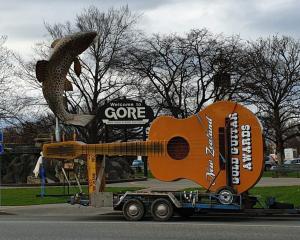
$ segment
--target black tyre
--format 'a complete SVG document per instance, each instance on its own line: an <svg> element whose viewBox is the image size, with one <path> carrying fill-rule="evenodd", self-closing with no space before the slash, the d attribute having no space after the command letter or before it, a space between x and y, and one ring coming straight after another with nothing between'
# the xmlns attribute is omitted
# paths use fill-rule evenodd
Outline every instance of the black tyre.
<svg viewBox="0 0 300 240"><path fill-rule="evenodd" d="M154 220L159 221L166 221L170 219L173 215L174 209L172 204L169 200L161 198L159 199L157 199L152 203L151 208L151 214Z"/></svg>
<svg viewBox="0 0 300 240"><path fill-rule="evenodd" d="M125 218L129 221L138 221L142 219L144 217L145 213L145 208L143 204L140 200L135 199L131 199L124 203L122 211Z"/></svg>

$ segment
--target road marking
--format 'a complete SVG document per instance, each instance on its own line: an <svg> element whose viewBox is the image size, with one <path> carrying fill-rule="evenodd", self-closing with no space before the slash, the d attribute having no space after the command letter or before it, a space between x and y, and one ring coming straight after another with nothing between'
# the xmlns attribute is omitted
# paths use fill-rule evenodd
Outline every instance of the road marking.
<svg viewBox="0 0 300 240"><path fill-rule="evenodd" d="M14 224L21 223L32 223L51 224L51 223L60 224L109 224L138 225L145 225L149 224L160 225L180 225L184 226L184 225L197 227L201 226L205 227L210 226L217 226L238 227L259 227L280 228L300 228L300 225L293 225L263 224L242 224L220 223L204 223L182 222L164 222L144 221L138 222L116 221L75 221L77 220L71 221L49 221L41 220L43 221L33 220L34 221L28 220L20 220L20 221L16 219L6 219L5 221L0 219L0 223L4 223L13 222Z"/></svg>

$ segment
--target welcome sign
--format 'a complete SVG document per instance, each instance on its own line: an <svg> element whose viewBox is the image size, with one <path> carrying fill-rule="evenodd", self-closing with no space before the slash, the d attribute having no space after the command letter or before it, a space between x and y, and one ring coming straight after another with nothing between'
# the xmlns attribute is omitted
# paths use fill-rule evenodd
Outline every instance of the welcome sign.
<svg viewBox="0 0 300 240"><path fill-rule="evenodd" d="M152 109L143 102L136 101L127 99L118 99L110 102L101 107L100 112L100 117L104 124L119 127L125 127L127 128L143 126L149 124L154 118L154 114Z"/></svg>

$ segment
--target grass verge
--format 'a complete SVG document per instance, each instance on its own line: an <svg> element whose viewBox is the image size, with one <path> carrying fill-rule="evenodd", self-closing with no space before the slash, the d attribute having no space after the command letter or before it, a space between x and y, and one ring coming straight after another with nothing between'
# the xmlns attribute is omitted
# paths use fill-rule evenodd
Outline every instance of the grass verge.
<svg viewBox="0 0 300 240"><path fill-rule="evenodd" d="M43 198L35 196L40 194L40 188L10 188L0 190L0 205L5 206L37 205L42 204L62 203L66 203L69 197L65 196L45 197ZM291 203L296 206L300 207L300 186L288 186L284 187L256 187L250 190L250 194L253 195L258 196L261 202L264 203L268 197L275 197L277 201L282 202ZM126 187L121 188L119 187L108 187L104 190L107 192L119 192L134 191L142 188ZM46 195L56 195L64 193L63 187L46 187ZM75 188L70 188L70 194L74 194L79 191ZM87 187L83 187L83 192L87 194ZM194 190L196 189L185 189L187 191Z"/></svg>
<svg viewBox="0 0 300 240"><path fill-rule="evenodd" d="M277 177L284 178L298 178L300 177L300 173L298 172L290 172L282 174L279 174L275 172L270 171L266 171L263 173L263 177L270 177L279 178Z"/></svg>
<svg viewBox="0 0 300 240"><path fill-rule="evenodd" d="M45 192L46 196L45 197L41 198L36 196L40 194L40 188L18 188L0 189L0 206L13 206L34 205L47 204L62 203L66 203L70 196L47 196L48 195L63 195L64 191L63 187L47 187ZM107 192L122 192L139 190L141 188L128 187L124 188L116 187L108 187L104 190ZM79 192L78 188L71 187L69 193L72 194ZM87 187L83 187L83 192L87 194ZM67 190L64 192L67 193Z"/></svg>
<svg viewBox="0 0 300 240"><path fill-rule="evenodd" d="M288 203L295 204L293 205L299 208L300 208L300 186L283 186L279 187L258 187L252 188L249 192L249 194L253 196L257 196L262 205L265 206L265 203L268 197L275 197L277 202ZM195 189L196 188L189 188L183 190L188 191L196 190L205 191L203 188L199 188ZM257 205L256 207L262 207Z"/></svg>
<svg viewBox="0 0 300 240"><path fill-rule="evenodd" d="M300 206L300 186L285 186L283 187L256 187L250 190L250 194L252 195L259 196L260 201L264 203L268 197L275 197L277 202L289 203L293 204L297 207L299 208Z"/></svg>

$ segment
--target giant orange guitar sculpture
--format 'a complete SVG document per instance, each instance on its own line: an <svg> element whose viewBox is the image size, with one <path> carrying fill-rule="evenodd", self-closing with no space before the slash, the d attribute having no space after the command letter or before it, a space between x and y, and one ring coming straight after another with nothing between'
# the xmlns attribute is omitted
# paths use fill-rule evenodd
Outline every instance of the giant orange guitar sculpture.
<svg viewBox="0 0 300 240"><path fill-rule="evenodd" d="M43 151L45 158L57 158L70 159L84 155L94 154L95 155L117 155L148 156L149 166L153 175L159 180L170 181L174 181L180 179L189 179L194 181L205 188L211 191L218 191L224 188L229 187L237 193L242 193L254 186L261 176L264 167L263 156L263 150L262 129L258 120L252 112L246 108L234 102L223 101L212 104L197 114L185 119L177 119L167 116L158 117L151 125L148 141L142 142L132 142L97 144L86 144L78 142L65 142L48 144L44 145Z"/></svg>

